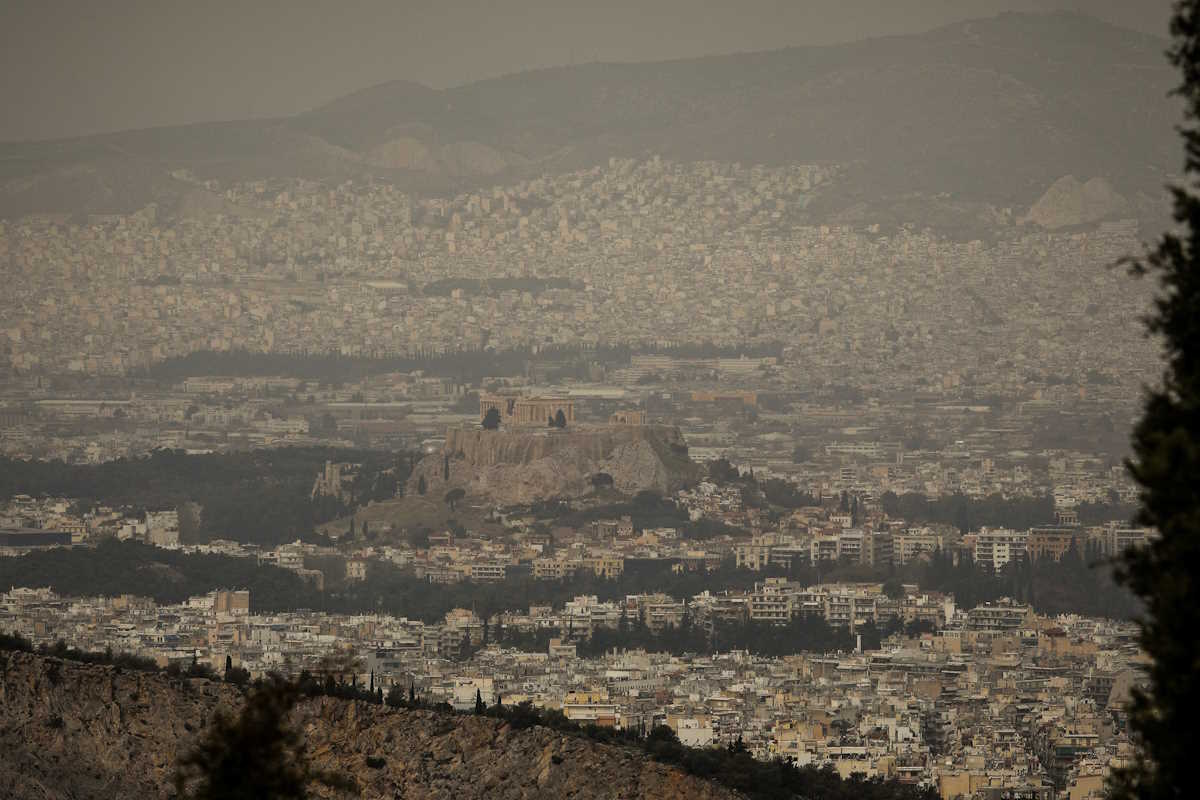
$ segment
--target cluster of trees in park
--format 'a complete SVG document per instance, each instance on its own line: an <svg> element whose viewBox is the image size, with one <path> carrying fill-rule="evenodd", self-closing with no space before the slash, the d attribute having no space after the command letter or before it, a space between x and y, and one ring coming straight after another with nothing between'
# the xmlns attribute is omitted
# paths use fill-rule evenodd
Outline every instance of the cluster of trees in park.
<svg viewBox="0 0 1200 800"><path fill-rule="evenodd" d="M743 474L730 462L723 457L710 461L705 465L708 479L720 486L737 486L740 490L742 501L746 507L768 509L775 508L789 510L806 507L823 505L823 501L801 490L789 481L774 478L759 482L751 469ZM847 505L852 501L848 495L842 498Z"/></svg>
<svg viewBox="0 0 1200 800"><path fill-rule="evenodd" d="M1055 508L1053 496L1047 495L1007 497L995 494L979 499L960 494L946 495L932 499L921 493L907 493L899 495L889 491L880 496L880 506L889 517L898 518L917 523L940 523L954 525L964 532L976 530L983 526L1022 529L1055 524ZM1129 521L1135 509L1115 497L1106 503L1086 503L1079 508L1080 520L1082 524L1097 524L1108 521Z"/></svg>
<svg viewBox="0 0 1200 800"><path fill-rule="evenodd" d="M490 376L523 373L530 362L545 361L560 362L574 358L612 365L628 365L633 354L662 354L681 358L754 357L781 356L783 346L778 342L741 345L716 345L710 341L669 346L649 344L635 346L618 344L581 345L543 345L500 350L485 348L428 351L402 356L346 356L336 351L314 352L269 353L237 349L221 351L204 350L166 359L151 366L143 373L145 377L167 382L177 382L192 376L213 375L249 376L278 375L321 381L334 385L356 382L374 374L420 370L430 375L458 379L464 382L478 382Z"/></svg>
<svg viewBox="0 0 1200 800"><path fill-rule="evenodd" d="M582 528L597 520L616 519L629 515L635 529L641 530L648 528L675 528L684 539L703 540L723 535L746 536L745 532L720 521L711 519L691 520L686 511L654 490L642 490L629 499L597 505L584 509L570 509L565 504L554 501L532 505L529 510L539 516L552 520L555 525ZM611 484L611 476L600 473L593 477L593 484L600 489Z"/></svg>
<svg viewBox="0 0 1200 800"><path fill-rule="evenodd" d="M976 530L983 526L1021 529L1055 524L1055 504L1051 495L1005 497L996 493L979 499L956 493L931 499L922 493L906 493L902 495L889 491L879 497L880 508L890 517L917 523L938 523L954 525L964 532ZM725 458L710 461L706 466L709 479L722 486L740 486L744 504L751 507L790 509L822 505L824 501L798 489L795 485L780 479L757 480L751 471L743 474ZM1077 507L1080 522L1085 525L1131 520L1136 507L1121 501L1113 492L1106 502L1087 502ZM855 512L862 501L844 493L837 501L841 510Z"/></svg>
<svg viewBox="0 0 1200 800"><path fill-rule="evenodd" d="M880 497L880 507L888 516L916 523L940 523L954 525L964 532L975 530L982 526L1022 529L1042 525L1052 525L1055 521L1053 496L1047 495L1007 498L995 494L978 500L961 494L945 495L932 499L921 493L907 493L899 496L889 490Z"/></svg>
<svg viewBox="0 0 1200 800"><path fill-rule="evenodd" d="M908 565L896 573L899 578L918 584L923 589L953 594L958 607L967 609L1005 597L1029 604L1039 613L1049 615L1068 613L1118 619L1134 619L1144 610L1134 596L1115 582L1112 564L1096 550L1082 545L1073 545L1058 562L1048 557L1011 562L998 574L973 562L967 554L956 561L947 552L935 552L929 560Z"/></svg>
<svg viewBox="0 0 1200 800"><path fill-rule="evenodd" d="M0 586L48 587L65 596L114 596L132 594L151 598L160 603L178 603L190 597L221 588L245 588L250 590L252 607L255 611L310 607L311 599L319 594L294 572L269 565L260 565L253 559L207 554L191 554L159 548L131 541L123 542L108 540L92 548L59 548L32 552L20 557L0 559Z"/></svg>
<svg viewBox="0 0 1200 800"><path fill-rule="evenodd" d="M777 626L745 620L718 625L711 636L703 629L695 625L688 610L679 626L670 626L656 633L647 627L643 619L623 620L616 629L597 629L576 647L580 655L597 656L614 649L642 648L652 652L669 652L676 655L687 653L709 653L732 650L745 650L763 656L781 656L804 652L830 652L852 650L855 645L855 637L845 628L833 628L822 618L797 618L787 626ZM872 629L871 638L863 643L879 645L880 635Z"/></svg>
<svg viewBox="0 0 1200 800"><path fill-rule="evenodd" d="M462 582L438 587L438 591L432 592L427 581L417 578L409 571L389 564L374 562L368 566L366 579L312 601L321 605L312 607L333 612L352 613L378 609L429 622L439 621L447 611L457 608L473 608L483 618L503 611L527 609L531 604L559 606L581 594L595 595L602 600L619 600L629 594L663 592L676 597L690 597L705 590L748 589L763 576L726 564L717 570L675 573L668 562L645 562L629 565L623 574L613 579L601 578L587 572L563 581L537 580L527 575L491 583Z"/></svg>
<svg viewBox="0 0 1200 800"><path fill-rule="evenodd" d="M502 627L498 620L487 628L487 641L529 652L545 652L552 637L574 642L580 657L597 657L613 650L643 649L649 652L667 652L674 655L707 654L732 650L745 650L759 655L774 657L806 652L825 652L848 651L856 647L860 635L864 650L878 649L883 639L898 632L914 635L934 630L930 624L919 622L906 624L896 619L878 627L873 623L861 627L852 634L846 627L831 626L820 617L798 618L784 627L744 620L718 624L711 635L693 621L691 613L687 608L680 625L667 627L657 632L649 628L642 619L623 617L617 628L596 628L586 636L575 630L547 629L531 632Z"/></svg>
<svg viewBox="0 0 1200 800"><path fill-rule="evenodd" d="M448 351L429 351L406 356L371 357L367 356L345 356L336 352L273 353L239 350L217 351L198 351L164 360L148 368L147 377L161 381L174 383L197 375L228 375L239 376L280 375L308 380L318 380L334 386L358 382L369 376L389 372L422 370L431 375L468 380L478 380L489 375L520 372L534 355L531 349L503 350L472 349Z"/></svg>
<svg viewBox="0 0 1200 800"><path fill-rule="evenodd" d="M0 500L17 494L76 497L84 506L105 505L138 511L180 508L181 536L186 543L222 538L270 546L300 538L311 538L315 526L336 518L372 500L381 500L400 493L413 465L413 455L319 447L290 447L216 454L191 454L162 448L142 458L120 459L93 465L77 465L56 461L26 461L0 456ZM330 496L311 497L312 484L327 460L362 464L351 486L349 503Z"/></svg>
<svg viewBox="0 0 1200 800"><path fill-rule="evenodd" d="M962 557L955 562L946 552L896 570L875 569L860 564L796 564L790 569L772 568L756 573L725 562L716 569L675 572L668 561L630 562L622 576L609 580L585 572L565 581L536 580L527 575L492 583L460 582L431 591L427 581L398 566L372 561L362 582L338 582L339 563L318 564L331 572L326 591L320 592L295 573L248 559L171 551L131 542L108 541L93 548L54 549L0 560L0 586L47 586L64 595L117 595L130 592L170 604L219 588L248 588L254 611L267 612L306 609L336 613L385 612L433 623L455 608L473 608L485 619L505 610L524 610L532 604L560 606L580 594L596 595L602 601L619 600L630 594L661 592L677 598L689 598L703 591L747 591L766 577L783 575L802 585L839 581L880 581L886 584L914 583L927 590L952 593L961 609L1007 597L1030 603L1041 614L1073 613L1131 619L1142 611L1132 595L1112 581L1111 568L1094 553L1072 550L1058 563L1046 560L1014 564L997 576ZM723 650L740 646L755 632L734 633L718 642ZM825 642L814 629L804 641Z"/></svg>
<svg viewBox="0 0 1200 800"><path fill-rule="evenodd" d="M1062 450L1101 453L1118 460L1127 456L1130 450L1130 428L1127 421L1112 415L1102 415L1065 413L1056 411L1038 419L1031 433L1040 448Z"/></svg>

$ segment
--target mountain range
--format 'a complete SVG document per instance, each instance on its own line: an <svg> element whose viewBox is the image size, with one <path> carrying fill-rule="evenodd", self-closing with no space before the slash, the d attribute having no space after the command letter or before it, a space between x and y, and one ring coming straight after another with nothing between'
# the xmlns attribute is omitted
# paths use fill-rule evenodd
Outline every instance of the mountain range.
<svg viewBox="0 0 1200 800"><path fill-rule="evenodd" d="M294 177L328 180L376 178L418 193L445 193L593 166L611 157L658 155L675 160L714 160L764 164L835 162L847 165L841 182L814 200L813 213L836 217L937 216L939 206L980 204L1025 211L1064 175L1103 180L1138 210L1161 204L1162 187L1182 165L1175 129L1179 107L1169 96L1176 77L1165 57L1166 41L1077 15L1009 13L915 34L831 46L803 47L655 63L577 65L526 72L437 91L405 80L374 86L294 117L168 127L52 141L0 144L0 217L37 213L116 213L133 211L151 201L172 206L194 189L195 179L239 180Z"/></svg>

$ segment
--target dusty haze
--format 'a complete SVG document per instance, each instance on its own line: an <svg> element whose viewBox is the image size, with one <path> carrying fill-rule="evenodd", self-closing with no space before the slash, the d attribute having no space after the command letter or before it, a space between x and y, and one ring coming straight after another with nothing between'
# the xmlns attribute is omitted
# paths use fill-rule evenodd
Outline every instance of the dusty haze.
<svg viewBox="0 0 1200 800"><path fill-rule="evenodd" d="M439 88L531 68L595 61L646 61L802 45L820 45L916 31L1005 11L1075 10L1146 33L1165 35L1169 0L825 0L718 2L707 0L667 0L595 2L532 0L492 3L469 0L329 3L318 0L189 3L134 0L100 4L49 0L5 0L0 39L0 141L54 138L150 126L295 114L359 88L390 80L410 80Z"/></svg>

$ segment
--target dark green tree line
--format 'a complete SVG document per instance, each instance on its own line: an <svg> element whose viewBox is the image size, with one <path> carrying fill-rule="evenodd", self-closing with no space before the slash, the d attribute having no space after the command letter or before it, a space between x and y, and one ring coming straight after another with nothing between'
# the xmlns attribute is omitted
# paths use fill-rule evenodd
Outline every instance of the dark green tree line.
<svg viewBox="0 0 1200 800"><path fill-rule="evenodd" d="M1180 130L1184 141L1186 183L1173 189L1176 232L1165 234L1151 253L1132 265L1136 274L1156 276L1160 288L1147 322L1148 332L1163 342L1167 364L1160 385L1148 389L1143 414L1135 429L1130 471L1141 488L1138 522L1156 528L1161 536L1150 545L1125 554L1119 578L1146 602L1146 613L1141 622L1140 643L1152 660L1147 672L1148 688L1134 691L1129 720L1139 746L1135 763L1114 773L1111 787L1117 800L1183 798L1195 791L1191 746L1200 718L1200 617L1200 197L1192 189L1200 175L1200 0L1177 0L1170 28L1174 40L1168 56L1183 75L1175 94L1185 101L1185 121Z"/></svg>

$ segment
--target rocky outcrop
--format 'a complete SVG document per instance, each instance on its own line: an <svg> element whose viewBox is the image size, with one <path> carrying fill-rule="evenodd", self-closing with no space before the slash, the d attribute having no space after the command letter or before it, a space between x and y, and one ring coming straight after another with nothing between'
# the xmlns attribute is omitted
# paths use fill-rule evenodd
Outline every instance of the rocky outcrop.
<svg viewBox="0 0 1200 800"><path fill-rule="evenodd" d="M645 758L635 750L605 745L538 727L519 731L497 719L385 708L362 703L316 697L297 706L292 723L303 730L315 766L355 779L362 798L441 798L463 800L490 798L697 798L701 800L737 797L731 792ZM237 710L242 697L234 687L201 679L181 680L158 674L124 671L20 653L0 653L4 668L0 694L5 714L0 729L0 796L21 800L93 797L135 797L145 800L173 797L172 780L177 759L197 741L218 709Z"/></svg>
<svg viewBox="0 0 1200 800"><path fill-rule="evenodd" d="M1057 180L1033 206L1022 221L1030 222L1051 230L1066 227L1089 224L1130 212L1130 205L1104 178L1093 178L1081 184L1072 174Z"/></svg>
<svg viewBox="0 0 1200 800"><path fill-rule="evenodd" d="M686 444L678 428L657 425L635 426L574 426L565 430L536 428L489 431L478 428L451 428L442 451L422 458L411 476L406 491L415 494L423 479L428 493L438 498L452 488L462 488L469 498L484 499L502 505L519 505L548 499L580 497L592 490L591 478L599 472L611 475L616 490L629 494L648 489L666 493L699 476L699 467L688 458Z"/></svg>
<svg viewBox="0 0 1200 800"><path fill-rule="evenodd" d="M365 160L371 164L391 169L405 169L457 177L472 177L494 175L523 162L519 157L501 152L487 145L470 141L464 141L438 146L415 136L399 136L376 146L364 154Z"/></svg>

